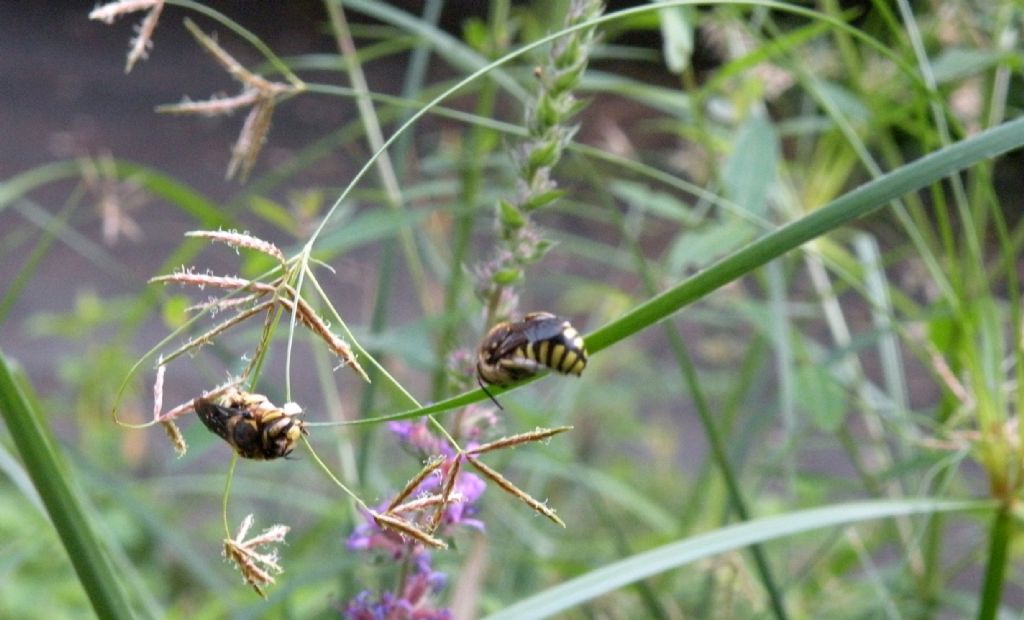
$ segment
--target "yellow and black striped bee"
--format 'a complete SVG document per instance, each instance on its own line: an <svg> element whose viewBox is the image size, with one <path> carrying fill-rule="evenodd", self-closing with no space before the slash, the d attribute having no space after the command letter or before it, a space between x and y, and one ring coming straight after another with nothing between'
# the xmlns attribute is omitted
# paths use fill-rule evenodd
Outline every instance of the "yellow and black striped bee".
<svg viewBox="0 0 1024 620"><path fill-rule="evenodd" d="M215 400L199 397L193 401L193 407L200 419L208 429L229 443L239 456L256 460L270 460L289 456L302 434L308 434L302 421L296 417L303 412L296 403L287 403L281 407L274 406L265 395L249 393L233 388Z"/></svg>
<svg viewBox="0 0 1024 620"><path fill-rule="evenodd" d="M547 312L534 312L526 315L522 321L497 323L485 336L479 348L476 367L478 383L493 401L500 406L483 384L507 385L535 375L543 366L563 374L580 376L587 363L587 351L582 337L569 321Z"/></svg>

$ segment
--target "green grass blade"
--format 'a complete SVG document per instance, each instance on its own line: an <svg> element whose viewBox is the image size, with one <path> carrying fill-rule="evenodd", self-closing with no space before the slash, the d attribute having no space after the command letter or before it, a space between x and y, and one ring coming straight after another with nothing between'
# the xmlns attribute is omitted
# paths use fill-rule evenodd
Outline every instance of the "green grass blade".
<svg viewBox="0 0 1024 620"><path fill-rule="evenodd" d="M487 620L501 620L543 618L566 610L627 585L702 559L747 546L818 529L912 514L965 511L994 508L995 504L989 501L946 501L930 499L858 502L834 505L784 514L742 523L664 545L607 565L520 601L497 613L487 616Z"/></svg>
<svg viewBox="0 0 1024 620"><path fill-rule="evenodd" d="M1015 517L1011 514L1009 508L1002 508L994 515L992 525L989 532L990 541L984 580L981 592L982 596L977 616L978 620L994 620L997 616L1000 607L1006 574L1010 544L1012 537Z"/></svg>
<svg viewBox="0 0 1024 620"><path fill-rule="evenodd" d="M37 188L59 180L76 177L80 174L80 167L78 163L72 160L67 160L36 167L8 178L0 183L0 212L17 199L26 195Z"/></svg>
<svg viewBox="0 0 1024 620"><path fill-rule="evenodd" d="M927 186L981 161L1024 146L1024 117L985 131L928 155L861 186L807 215L763 236L752 243L598 329L586 337L586 345L592 355L670 316L683 307L812 239L880 209L896 198ZM365 424L417 417L446 411L482 400L487 396L478 388L422 408L355 422ZM490 388L495 396L533 381L536 377L509 388Z"/></svg>
<svg viewBox="0 0 1024 620"><path fill-rule="evenodd" d="M73 210L73 206L64 209L60 215L54 218L52 224L44 228L35 246L22 266L14 276L0 298L0 324L6 322L9 314L23 291L30 283L34 274L62 228L66 226L67 219Z"/></svg>
<svg viewBox="0 0 1024 620"><path fill-rule="evenodd" d="M345 0L344 5L346 9L359 12L392 25L418 37L423 43L431 47L433 52L459 69L465 71L475 71L488 65L489 60L470 48L464 41L450 35L440 28L413 15L385 3L368 0ZM523 100L528 96L522 86L505 72L495 69L490 76L516 99Z"/></svg>
<svg viewBox="0 0 1024 620"><path fill-rule="evenodd" d="M882 208L892 200L910 192L918 190L981 161L1024 145L1024 117L1004 124L944 148L863 185L807 215L764 236L747 246L590 334L586 341L589 352L595 353L671 315L686 305L814 238Z"/></svg>
<svg viewBox="0 0 1024 620"><path fill-rule="evenodd" d="M6 357L0 351L0 411L28 472L39 494L98 617L106 619L128 619L134 617L128 600L95 531L79 498L69 471L62 462L54 442L41 418L30 404L16 381Z"/></svg>

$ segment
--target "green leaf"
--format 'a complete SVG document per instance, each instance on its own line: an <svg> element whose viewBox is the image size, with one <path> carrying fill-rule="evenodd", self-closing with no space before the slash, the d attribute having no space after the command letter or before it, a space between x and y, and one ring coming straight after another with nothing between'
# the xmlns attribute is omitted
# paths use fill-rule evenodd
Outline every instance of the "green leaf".
<svg viewBox="0 0 1024 620"><path fill-rule="evenodd" d="M490 36L490 32L485 22L479 18L473 17L464 21L462 25L462 38L470 48L478 53L483 54L487 53L491 47Z"/></svg>
<svg viewBox="0 0 1024 620"><path fill-rule="evenodd" d="M693 226L699 223L700 219L693 211L690 206L681 200L675 195L665 192L653 190L648 185L630 181L616 181L611 184L611 191L617 198L626 202L632 206L686 226Z"/></svg>
<svg viewBox="0 0 1024 620"><path fill-rule="evenodd" d="M523 209L528 212L548 205L557 200L565 194L565 190L557 189L547 191L538 193L529 197L523 205Z"/></svg>
<svg viewBox="0 0 1024 620"><path fill-rule="evenodd" d="M191 305L191 301L188 296L181 294L174 294L164 298L162 309L162 317L164 324L168 329L173 330L178 329L187 322L188 318L187 308Z"/></svg>
<svg viewBox="0 0 1024 620"><path fill-rule="evenodd" d="M660 25L663 42L663 54L666 65L672 73L681 74L689 67L691 57L694 47L694 19L696 15L695 6L681 6L659 10Z"/></svg>
<svg viewBox="0 0 1024 620"><path fill-rule="evenodd" d="M749 117L738 133L733 152L724 165L722 175L725 195L745 211L760 216L766 212L768 194L777 177L778 147L778 137L772 124L764 115L757 114Z"/></svg>
<svg viewBox="0 0 1024 620"><path fill-rule="evenodd" d="M664 261L667 273L675 275L683 273L687 268L698 268L718 258L747 244L756 233L754 226L745 221L731 220L718 225L685 231L677 237L667 254L667 257Z"/></svg>
<svg viewBox="0 0 1024 620"><path fill-rule="evenodd" d="M798 404L806 413L814 425L825 432L833 432L839 429L845 419L846 407L846 395L841 385L836 382L827 368L817 365L807 365L798 369L796 373L796 382L800 395Z"/></svg>
<svg viewBox="0 0 1024 620"><path fill-rule="evenodd" d="M249 207L252 212L264 220L274 225L279 229L294 235L298 233L295 223L295 217L287 208L272 200L262 196L254 195L249 198Z"/></svg>
<svg viewBox="0 0 1024 620"><path fill-rule="evenodd" d="M946 48L932 61L932 69L936 81L940 84L956 81L979 74L998 64L1006 55L995 51L959 48Z"/></svg>
<svg viewBox="0 0 1024 620"><path fill-rule="evenodd" d="M522 227L526 222L525 216L514 206L506 200L502 199L498 202L500 221L505 228L515 229Z"/></svg>
<svg viewBox="0 0 1024 620"><path fill-rule="evenodd" d="M757 519L670 543L604 566L518 602L487 618L487 620L509 620L523 618L544 618L570 609L625 586L696 561L757 544L823 528L912 514L990 510L996 505L989 501L946 501L926 499L868 501L840 504Z"/></svg>
<svg viewBox="0 0 1024 620"><path fill-rule="evenodd" d="M522 277L522 272L520 269L512 268L508 268L497 271L493 274L491 279L495 284L502 285L509 285L519 281Z"/></svg>

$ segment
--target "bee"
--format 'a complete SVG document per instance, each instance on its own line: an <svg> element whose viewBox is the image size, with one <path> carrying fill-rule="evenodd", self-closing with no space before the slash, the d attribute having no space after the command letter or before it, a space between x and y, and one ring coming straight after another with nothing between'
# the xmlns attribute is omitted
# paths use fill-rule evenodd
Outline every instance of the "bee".
<svg viewBox="0 0 1024 620"><path fill-rule="evenodd" d="M270 460L289 456L302 435L308 434L302 421L295 417L303 412L296 403L287 403L281 407L274 406L265 395L249 393L234 388L216 399L198 397L193 402L193 407L200 419L208 429L229 443L239 456L256 460Z"/></svg>
<svg viewBox="0 0 1024 620"><path fill-rule="evenodd" d="M497 406L501 407L483 384L504 386L535 375L543 366L560 373L580 376L587 363L587 351L582 337L569 321L547 312L534 312L526 315L522 321L499 323L492 327L482 341L478 352L476 368L478 384Z"/></svg>

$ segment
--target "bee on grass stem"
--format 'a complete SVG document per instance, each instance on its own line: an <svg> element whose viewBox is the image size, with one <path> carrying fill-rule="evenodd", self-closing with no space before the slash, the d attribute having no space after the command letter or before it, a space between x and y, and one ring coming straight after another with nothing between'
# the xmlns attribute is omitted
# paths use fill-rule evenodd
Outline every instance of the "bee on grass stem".
<svg viewBox="0 0 1024 620"><path fill-rule="evenodd" d="M308 433L303 422L296 417L303 412L296 403L287 403L281 407L274 406L265 395L250 393L235 389L231 389L217 399L199 397L194 400L193 407L200 419L208 429L229 443L240 457L257 460L269 460L286 457L292 452L301 436Z"/></svg>
<svg viewBox="0 0 1024 620"><path fill-rule="evenodd" d="M502 408L484 384L505 386L535 375L544 367L559 373L580 376L587 363L587 354L583 338L568 320L546 312L528 313L521 321L498 323L492 327L482 341L478 351L476 368L478 384L498 407Z"/></svg>

